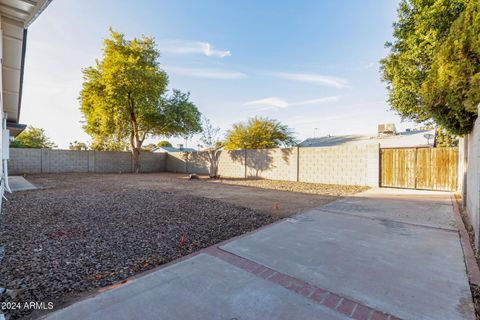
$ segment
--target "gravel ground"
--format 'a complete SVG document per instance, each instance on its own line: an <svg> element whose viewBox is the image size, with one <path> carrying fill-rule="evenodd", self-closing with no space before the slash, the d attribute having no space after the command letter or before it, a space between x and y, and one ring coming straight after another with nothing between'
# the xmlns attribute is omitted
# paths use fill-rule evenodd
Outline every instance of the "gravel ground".
<svg viewBox="0 0 480 320"><path fill-rule="evenodd" d="M351 186L327 184L312 183L289 181L270 180L262 179L252 179L248 180L242 179L221 179L220 182L226 184L246 186L267 189L313 194L319 195L342 196L351 195L369 189L368 187L360 186Z"/></svg>
<svg viewBox="0 0 480 320"><path fill-rule="evenodd" d="M278 218L244 207L207 198L157 190L146 190L120 183L112 183L106 175L43 175L29 180L47 189L14 193L8 196L9 200L4 207L6 214L1 217L0 241L5 247L5 255L0 266L0 285L14 290L15 298L3 294L1 301L27 302L32 301L54 302L55 308L85 292L90 292L97 288L107 286L190 253L273 222ZM15 319L33 316L28 309L5 311L8 318ZM129 176L123 175L117 181L125 180Z"/></svg>

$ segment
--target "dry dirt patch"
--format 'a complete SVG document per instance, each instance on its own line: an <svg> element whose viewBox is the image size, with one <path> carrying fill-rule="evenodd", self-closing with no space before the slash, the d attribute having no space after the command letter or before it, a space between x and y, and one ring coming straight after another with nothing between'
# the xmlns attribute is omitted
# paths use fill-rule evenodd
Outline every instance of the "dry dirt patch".
<svg viewBox="0 0 480 320"><path fill-rule="evenodd" d="M252 187L266 189L312 194L317 195L341 197L364 191L368 189L368 187L360 186L351 186L327 184L311 183L303 182L257 179L220 179L219 181L226 184Z"/></svg>
<svg viewBox="0 0 480 320"><path fill-rule="evenodd" d="M188 175L171 173L160 173L158 174L130 176L123 181L130 187L169 191L220 200L226 202L251 208L263 213L283 217L287 217L293 214L323 205L344 196L347 196L368 189L365 187L333 185L283 181L262 180L256 179L249 180L241 179L226 179L212 180L202 176L200 180L188 181Z"/></svg>

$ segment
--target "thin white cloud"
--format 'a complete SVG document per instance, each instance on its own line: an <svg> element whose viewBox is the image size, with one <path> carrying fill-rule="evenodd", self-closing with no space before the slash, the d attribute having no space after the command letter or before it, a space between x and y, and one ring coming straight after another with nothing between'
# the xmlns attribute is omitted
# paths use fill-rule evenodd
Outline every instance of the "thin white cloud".
<svg viewBox="0 0 480 320"><path fill-rule="evenodd" d="M338 101L340 98L340 96L328 96L330 97L325 97L321 98L308 100L296 102L289 105L291 106L297 106L304 105L317 104L321 104L325 103Z"/></svg>
<svg viewBox="0 0 480 320"><path fill-rule="evenodd" d="M290 124L299 125L311 124L312 123L329 122L338 120L342 119L358 117L364 115L365 111L356 112L350 112L342 113L331 115L316 117L301 115L293 117L290 117L289 122ZM351 109L358 109L359 107L380 106L385 104L385 100L378 100L362 103L340 106L336 107L340 109L347 107Z"/></svg>
<svg viewBox="0 0 480 320"><path fill-rule="evenodd" d="M337 77L328 76L320 74L315 74L293 73L274 73L273 75L279 78L295 81L311 83L313 84L333 87L338 88L343 88L347 86L348 82L346 79Z"/></svg>
<svg viewBox="0 0 480 320"><path fill-rule="evenodd" d="M305 125L315 123L325 123L332 122L344 119L357 117L362 115L365 113L363 112L353 112L349 113L345 113L331 116L313 117L301 116L296 117L289 122L290 124L295 125Z"/></svg>
<svg viewBox="0 0 480 320"><path fill-rule="evenodd" d="M227 50L218 50L214 49L210 43L206 42L195 41L175 40L162 40L157 42L161 53L184 54L202 54L209 57L216 57L223 58L231 55L231 51Z"/></svg>
<svg viewBox="0 0 480 320"><path fill-rule="evenodd" d="M268 107L265 109L278 108L285 108L293 106L299 106L316 104L320 104L337 101L341 98L338 96L330 96L321 98L306 100L290 103L285 100L281 98L275 97L271 97L250 101L244 103L245 106L261 106Z"/></svg>
<svg viewBox="0 0 480 320"><path fill-rule="evenodd" d="M368 69L373 68L376 64L373 62L371 62L367 64L362 68L364 69Z"/></svg>
<svg viewBox="0 0 480 320"><path fill-rule="evenodd" d="M285 108L289 106L288 102L280 98L274 97L269 97L267 98L250 101L243 104L246 106L266 106L280 108Z"/></svg>
<svg viewBox="0 0 480 320"><path fill-rule="evenodd" d="M218 79L223 79L227 80L234 79L242 79L248 77L245 73L234 71L219 69L195 68L170 67L166 67L167 71L171 73L183 76L203 78Z"/></svg>

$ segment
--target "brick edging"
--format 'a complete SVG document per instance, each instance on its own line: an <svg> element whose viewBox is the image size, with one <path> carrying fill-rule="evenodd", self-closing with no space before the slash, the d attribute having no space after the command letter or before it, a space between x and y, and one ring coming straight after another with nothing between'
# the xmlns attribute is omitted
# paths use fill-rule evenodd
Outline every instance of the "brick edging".
<svg viewBox="0 0 480 320"><path fill-rule="evenodd" d="M374 309L347 298L338 295L321 288L312 285L299 279L295 278L231 253L221 249L215 246L204 249L204 253L211 255L264 279L285 287L285 288L326 307L356 320L401 320L394 316Z"/></svg>
<svg viewBox="0 0 480 320"><path fill-rule="evenodd" d="M457 224L460 241L462 248L464 256L464 261L466 266L468 278L470 283L476 286L480 286L480 271L470 240L470 238L464 223L460 211L460 207L457 198L452 194L451 199L454 210L455 219Z"/></svg>

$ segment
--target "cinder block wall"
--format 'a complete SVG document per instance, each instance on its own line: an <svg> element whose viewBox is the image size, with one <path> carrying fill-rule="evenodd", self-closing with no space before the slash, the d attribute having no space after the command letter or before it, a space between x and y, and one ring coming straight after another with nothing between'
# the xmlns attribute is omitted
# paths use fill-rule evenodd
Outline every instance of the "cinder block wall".
<svg viewBox="0 0 480 320"><path fill-rule="evenodd" d="M76 172L96 172L100 173L115 172L133 172L133 160L130 152L85 151L37 149L10 148L10 159L8 163L9 173L12 174L37 173ZM158 172L165 171L166 167L166 153L155 153L143 152L140 157L141 172Z"/></svg>
<svg viewBox="0 0 480 320"><path fill-rule="evenodd" d="M180 173L188 173L209 174L209 163L207 155L203 152L183 153L185 152L176 152L174 153L168 153L166 163L166 171ZM218 174L227 177L245 177L245 166L244 162L245 156L245 150L238 150L234 151L222 151L219 153L218 166L219 170Z"/></svg>
<svg viewBox="0 0 480 320"><path fill-rule="evenodd" d="M236 178L244 178L246 175L246 165L245 167L246 151L244 150L235 150L233 151L222 151L220 154L218 164L218 174L222 176Z"/></svg>
<svg viewBox="0 0 480 320"><path fill-rule="evenodd" d="M8 167L9 173L13 174L22 173L42 173L42 149L28 149L10 148L10 159L8 162Z"/></svg>
<svg viewBox="0 0 480 320"><path fill-rule="evenodd" d="M459 178L459 187L461 188L465 207L467 213L475 234L475 244L477 252L480 246L480 162L480 116L476 120L473 131L460 141L459 146L460 153ZM462 159L466 159L466 165L464 162ZM480 113L480 104L479 106L479 115Z"/></svg>
<svg viewBox="0 0 480 320"><path fill-rule="evenodd" d="M256 177L275 180L297 181L297 172L298 148L285 148L283 149L267 149L247 150L247 177Z"/></svg>
<svg viewBox="0 0 480 320"><path fill-rule="evenodd" d="M89 158L88 151L55 150L43 149L42 152L42 172L88 172Z"/></svg>
<svg viewBox="0 0 480 320"><path fill-rule="evenodd" d="M132 155L128 152L111 152L107 151L101 152L94 151L94 172L132 172L133 166Z"/></svg>
<svg viewBox="0 0 480 320"><path fill-rule="evenodd" d="M367 161L366 166L367 167L366 171L365 186L378 187L380 183L380 145L367 145L365 151L367 155L365 160Z"/></svg>
<svg viewBox="0 0 480 320"><path fill-rule="evenodd" d="M378 186L379 180L379 145L364 145L362 146L348 146L320 148L300 148L300 153L299 157L300 161L299 180L309 182L350 185L374 186Z"/></svg>
<svg viewBox="0 0 480 320"><path fill-rule="evenodd" d="M147 152L143 152L140 154L140 158L141 172L162 172L166 171L166 153L157 153Z"/></svg>
<svg viewBox="0 0 480 320"><path fill-rule="evenodd" d="M199 174L208 174L209 172L209 166L208 155L204 152L196 152L192 153L187 153L188 156L186 164L187 164L187 169L186 167L187 172L195 172Z"/></svg>
<svg viewBox="0 0 480 320"><path fill-rule="evenodd" d="M218 173L225 177L255 177L276 180L301 181L305 182L335 184L374 186L378 186L379 178L379 145L374 145L363 146L316 148L301 148L269 149L222 151L219 158ZM170 153L167 157L167 171L189 173L193 172L202 174L207 173L209 164L202 152L196 153Z"/></svg>
<svg viewBox="0 0 480 320"><path fill-rule="evenodd" d="M181 173L185 173L188 172L187 167L187 161L188 153L178 152L176 153L171 153L167 154L166 167L166 171L171 172ZM194 172L196 171L191 171Z"/></svg>

